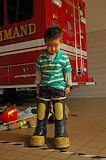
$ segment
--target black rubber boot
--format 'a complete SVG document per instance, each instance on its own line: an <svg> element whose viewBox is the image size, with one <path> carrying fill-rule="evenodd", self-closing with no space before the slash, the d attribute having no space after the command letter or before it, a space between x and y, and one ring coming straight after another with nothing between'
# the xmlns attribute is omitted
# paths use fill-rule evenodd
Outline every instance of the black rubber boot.
<svg viewBox="0 0 106 160"><path fill-rule="evenodd" d="M53 103L55 115L55 147L58 148L62 149L64 148L68 148L70 144L69 141L69 140L65 127L65 99L61 99L63 100L53 100Z"/></svg>
<svg viewBox="0 0 106 160"><path fill-rule="evenodd" d="M37 121L37 125L34 133L32 137L31 138L31 146L43 146L45 143L45 139L47 131L46 128L47 119L48 113L50 102L51 101L47 101L41 100L39 98L38 106Z"/></svg>

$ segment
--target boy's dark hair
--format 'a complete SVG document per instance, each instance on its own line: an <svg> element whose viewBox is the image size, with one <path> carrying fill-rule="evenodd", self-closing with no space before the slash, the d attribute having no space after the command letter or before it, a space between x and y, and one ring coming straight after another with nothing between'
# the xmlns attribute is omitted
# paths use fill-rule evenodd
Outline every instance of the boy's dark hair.
<svg viewBox="0 0 106 160"><path fill-rule="evenodd" d="M60 28L56 27L49 27L45 32L44 37L45 44L47 39L49 40L53 40L59 38L60 38L61 43L62 41L62 30L61 32Z"/></svg>

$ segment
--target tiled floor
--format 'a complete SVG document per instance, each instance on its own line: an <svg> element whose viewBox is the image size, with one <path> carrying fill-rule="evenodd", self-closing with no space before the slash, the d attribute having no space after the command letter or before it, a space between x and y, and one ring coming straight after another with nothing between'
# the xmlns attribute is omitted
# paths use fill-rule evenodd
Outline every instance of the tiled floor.
<svg viewBox="0 0 106 160"><path fill-rule="evenodd" d="M66 127L70 140L70 146L68 149L61 151L61 152L55 149L54 144L54 124L47 124L47 139L46 143L43 148L39 148L31 147L29 145L30 139L35 129L36 128L18 129L10 131L0 131L0 160L21 160L19 159L26 160L79 160L88 160L99 159L106 160L106 99L104 98L99 98L95 99L91 98L93 99L66 99L66 103L70 109L71 113L71 114L66 123ZM7 143L7 142L11 142L12 143Z"/></svg>

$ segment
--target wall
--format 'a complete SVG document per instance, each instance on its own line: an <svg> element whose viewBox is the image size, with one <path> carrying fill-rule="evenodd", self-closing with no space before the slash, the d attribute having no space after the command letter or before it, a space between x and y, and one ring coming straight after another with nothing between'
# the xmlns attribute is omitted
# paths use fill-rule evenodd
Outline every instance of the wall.
<svg viewBox="0 0 106 160"><path fill-rule="evenodd" d="M92 86L87 86L73 87L70 94L66 97L76 98L80 98L85 97L85 98L92 97L106 97L106 23L105 19L106 11L106 0L85 0L86 6L86 15L87 23L86 27L87 35L87 44L88 62L88 73L89 77L95 77L96 79L96 85Z"/></svg>
<svg viewBox="0 0 106 160"><path fill-rule="evenodd" d="M106 15L105 17L106 13L106 0L85 0L86 7L85 10L87 22L86 29L87 32L92 32L94 31L106 29Z"/></svg>

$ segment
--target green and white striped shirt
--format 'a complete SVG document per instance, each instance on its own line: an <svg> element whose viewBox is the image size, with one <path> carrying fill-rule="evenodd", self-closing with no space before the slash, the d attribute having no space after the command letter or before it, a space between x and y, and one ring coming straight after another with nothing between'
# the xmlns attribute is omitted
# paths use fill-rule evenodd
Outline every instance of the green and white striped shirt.
<svg viewBox="0 0 106 160"><path fill-rule="evenodd" d="M48 53L47 55L47 50L45 50L45 52L39 56L36 66L36 70L39 71L41 71L42 75L42 79L40 85L41 86L50 86L58 89L65 90L66 84L65 86L64 73L69 72L72 70L71 68L69 59L67 54L62 53L61 49L60 51L59 49L57 56L53 59L55 60L52 60L50 59Z"/></svg>

